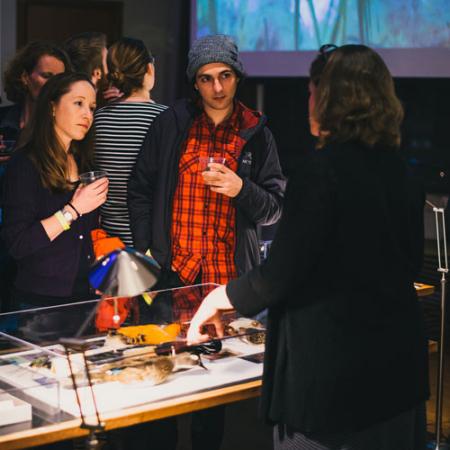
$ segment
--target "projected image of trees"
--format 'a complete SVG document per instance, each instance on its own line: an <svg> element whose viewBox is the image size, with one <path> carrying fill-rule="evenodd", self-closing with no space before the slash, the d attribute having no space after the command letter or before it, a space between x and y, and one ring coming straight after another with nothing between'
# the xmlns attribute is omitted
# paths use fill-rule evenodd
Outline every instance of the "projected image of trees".
<svg viewBox="0 0 450 450"><path fill-rule="evenodd" d="M450 11L447 0L255 0L197 0L197 37L209 34L225 33L235 37L242 51L278 51L313 50L325 43L332 42L337 44L352 43L362 43L379 48L409 48L450 47Z"/></svg>

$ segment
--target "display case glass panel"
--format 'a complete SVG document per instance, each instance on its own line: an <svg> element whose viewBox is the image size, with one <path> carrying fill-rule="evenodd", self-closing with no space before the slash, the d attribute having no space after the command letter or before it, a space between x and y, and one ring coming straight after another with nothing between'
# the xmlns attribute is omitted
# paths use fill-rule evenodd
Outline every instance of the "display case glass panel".
<svg viewBox="0 0 450 450"><path fill-rule="evenodd" d="M80 415L80 404L83 415L89 417L148 403L169 399L256 379L261 377L265 332L264 324L254 319L238 318L234 312L227 313L204 328L211 339L207 343L188 345L185 339L190 320L204 297L217 286L210 283L167 290L147 292L134 298L107 298L46 308L33 309L0 315L0 386L32 405L34 415L49 415L57 420Z"/></svg>

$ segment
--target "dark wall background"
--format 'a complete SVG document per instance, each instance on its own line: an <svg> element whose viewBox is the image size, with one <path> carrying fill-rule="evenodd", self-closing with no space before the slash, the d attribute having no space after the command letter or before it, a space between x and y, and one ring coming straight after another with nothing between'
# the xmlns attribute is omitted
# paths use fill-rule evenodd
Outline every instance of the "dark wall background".
<svg viewBox="0 0 450 450"><path fill-rule="evenodd" d="M17 43L27 35L27 23L30 28L28 32L36 39L41 31L43 38L61 38L63 33L86 31L86 26L92 29L92 23L88 21L73 20L71 9L90 11L103 8L118 12L122 15L122 26L113 27L114 34L106 29L111 41L118 37L117 33L142 39L156 56L157 84L152 94L158 102L170 104L188 92L184 74L189 46L190 0L17 0ZM402 78L395 80L398 94L405 108L405 120L403 130L403 145L412 167L422 177L429 192L449 192L447 171L450 166L447 132L450 128L450 79L439 79ZM312 149L314 144L308 130L307 109L307 78L292 77L264 79L248 78L241 89L241 99L251 107L256 107L256 85L262 84L264 91L264 109L277 142L284 170L288 174L293 166L298 163L299 156ZM37 26L31 13L46 7L67 10L67 19L59 19L60 26Z"/></svg>
<svg viewBox="0 0 450 450"><path fill-rule="evenodd" d="M403 140L402 144L412 169L423 179L428 192L449 193L450 189L448 178L450 167L449 133L450 129L450 80L429 78L397 78L395 82L397 93L405 109L405 118L403 126ZM269 125L274 134L278 144L283 167L288 174L293 165L298 163L298 157L313 148L314 142L309 133L307 108L308 90L308 80L304 78L246 79L241 98L254 108L256 104L256 85L261 82L264 86L265 98L265 113L269 119Z"/></svg>

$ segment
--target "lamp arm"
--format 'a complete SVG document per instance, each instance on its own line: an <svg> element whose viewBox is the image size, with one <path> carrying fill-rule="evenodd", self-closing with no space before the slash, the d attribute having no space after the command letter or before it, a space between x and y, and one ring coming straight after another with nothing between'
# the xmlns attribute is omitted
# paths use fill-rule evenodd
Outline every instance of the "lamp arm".
<svg viewBox="0 0 450 450"><path fill-rule="evenodd" d="M426 200L426 204L432 208L435 216L436 235L436 239L438 256L438 267L437 271L443 273L448 273L448 258L447 245L445 215L445 209L437 207L437 206L428 200Z"/></svg>
<svg viewBox="0 0 450 450"><path fill-rule="evenodd" d="M436 438L435 446L435 450L441 450L445 447L441 447L442 429L443 396L444 382L443 383L444 375L445 353L445 328L446 306L446 275L448 272L448 266L447 243L445 221L445 212L444 208L439 208L427 199L426 204L432 208L435 215L436 235L436 240L438 256L438 266L437 270L441 275L441 318L440 329L439 352L436 400L436 430L435 434ZM443 246L443 259L441 249L441 242Z"/></svg>

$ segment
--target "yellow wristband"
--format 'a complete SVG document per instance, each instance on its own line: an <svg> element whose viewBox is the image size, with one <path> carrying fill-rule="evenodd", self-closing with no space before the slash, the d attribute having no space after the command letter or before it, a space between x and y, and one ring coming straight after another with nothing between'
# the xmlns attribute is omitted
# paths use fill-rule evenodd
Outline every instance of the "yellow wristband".
<svg viewBox="0 0 450 450"><path fill-rule="evenodd" d="M141 295L147 304L148 305L150 306L152 304L153 300L153 298L149 293L145 292L141 294Z"/></svg>
<svg viewBox="0 0 450 450"><path fill-rule="evenodd" d="M66 231L70 229L70 225L69 224L64 217L62 212L61 211L57 211L54 215L57 219L62 227L64 231Z"/></svg>

